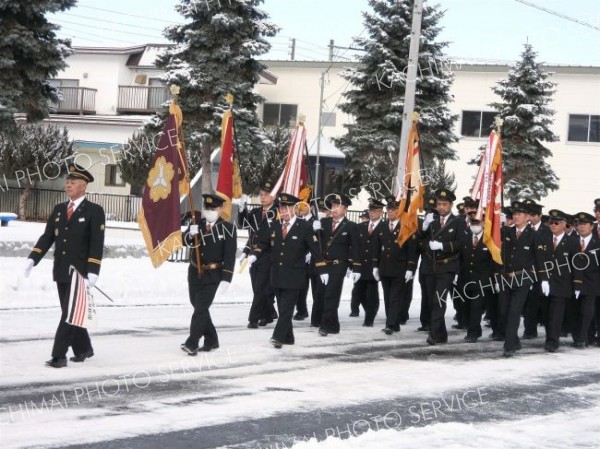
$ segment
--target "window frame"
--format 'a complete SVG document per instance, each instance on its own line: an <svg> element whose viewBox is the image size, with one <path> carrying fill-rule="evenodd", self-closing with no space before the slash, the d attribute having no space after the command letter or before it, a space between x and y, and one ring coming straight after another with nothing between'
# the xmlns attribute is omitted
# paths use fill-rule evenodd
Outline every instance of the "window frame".
<svg viewBox="0 0 600 449"><path fill-rule="evenodd" d="M600 132L598 140L590 141L592 117L597 117L600 122L600 113L596 114L590 113L569 113L567 123L566 142L573 144L600 144ZM587 117L587 133L586 140L570 140L571 120L572 116L578 116Z"/></svg>
<svg viewBox="0 0 600 449"><path fill-rule="evenodd" d="M494 117L498 115L498 111L488 110L466 109L461 110L460 134L461 138L481 139L486 138L488 134L482 134L483 130L483 114L486 113L494 114ZM479 131L478 136L464 135L463 133L464 113L467 112L479 112Z"/></svg>
<svg viewBox="0 0 600 449"><path fill-rule="evenodd" d="M281 126L286 127L290 127L289 122L285 123L281 123L282 106L291 106L295 108L295 118L297 121L298 113L298 104L290 103L265 102L263 105L262 118L263 125L267 127ZM275 124L265 124L265 105L274 106L278 106L278 110L277 123Z"/></svg>
<svg viewBox="0 0 600 449"><path fill-rule="evenodd" d="M126 181L122 178L118 164L106 164L105 169L105 176L104 185L107 187L123 187L127 185ZM121 180L122 184L117 182L117 174Z"/></svg>

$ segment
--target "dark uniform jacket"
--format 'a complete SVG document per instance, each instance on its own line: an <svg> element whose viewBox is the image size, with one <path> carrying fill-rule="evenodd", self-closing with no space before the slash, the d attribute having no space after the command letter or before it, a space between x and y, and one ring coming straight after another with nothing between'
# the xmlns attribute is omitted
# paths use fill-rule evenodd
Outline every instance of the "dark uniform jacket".
<svg viewBox="0 0 600 449"><path fill-rule="evenodd" d="M311 253L317 272L322 275L325 271L325 263L322 257L317 238L313 231L312 225L303 220L297 218L288 230L285 238L283 237L281 224L280 220L274 220L270 226L261 226L258 243L252 254L257 255L270 248L271 254L270 258L271 266L271 284L273 288L290 289L301 289L305 287L306 266L305 259L307 252Z"/></svg>
<svg viewBox="0 0 600 449"><path fill-rule="evenodd" d="M479 237L477 245L473 247L473 233L469 231L464 233L461 239L463 242L460 261L461 269L459 277L459 285L464 285L465 288L482 290L486 288L490 289L494 282L495 264L489 251L483 240L483 232ZM475 283L467 285L468 282Z"/></svg>
<svg viewBox="0 0 600 449"><path fill-rule="evenodd" d="M361 264L360 269L361 276L360 281L374 281L373 272L373 268L377 267L378 260L377 259L378 247L377 249L378 242L377 235L387 224L381 219L377 226L373 230L371 235L367 232L371 221L367 221L357 224L356 229L358 236L359 247L358 254L359 260Z"/></svg>
<svg viewBox="0 0 600 449"><path fill-rule="evenodd" d="M422 261L421 274L450 273L458 274L460 270L460 253L463 243L461 240L466 231L466 227L465 220L461 217L449 213L446 219L445 227L441 228L440 217L436 215L436 217L426 231L420 231L420 239L419 243L421 251ZM442 250L432 251L429 246L429 241L437 241L441 242L443 246Z"/></svg>
<svg viewBox="0 0 600 449"><path fill-rule="evenodd" d="M55 206L53 211L48 220L44 233L39 239L29 256L36 266L53 244L55 244L54 255L53 280L57 282L70 282L69 267L72 266L86 278L88 273L99 274L103 253L105 222L105 215L101 206L84 199L75 210L71 218L67 221L67 207L69 202L61 203Z"/></svg>
<svg viewBox="0 0 600 449"><path fill-rule="evenodd" d="M548 280L550 287L550 295L558 297L569 298L573 295L573 272L572 261L579 248L577 243L578 239L570 237L565 233L555 249L553 242L554 235L550 232L550 234L545 233L540 236L537 249L540 254L538 261L538 271L545 271L544 278Z"/></svg>
<svg viewBox="0 0 600 449"><path fill-rule="evenodd" d="M538 281L547 280L546 272L541 268L543 265L542 251L538 251L538 247L541 243L541 233L534 231L528 224L523 230L519 238L516 237L517 230L516 226L502 228L501 233L503 245L502 252L503 265L497 267L498 272L503 276L507 283L514 287L531 284ZM501 285L501 289L505 288Z"/></svg>
<svg viewBox="0 0 600 449"><path fill-rule="evenodd" d="M245 209L238 214L238 227L244 229L248 229L249 237L242 252L248 255L257 247L259 229L264 225L274 221L277 216L277 210L274 204L266 213L266 217L263 217L263 207L257 207L249 211ZM257 254L257 260L254 264L268 264L269 262L268 256L270 252L268 248L266 250Z"/></svg>
<svg viewBox="0 0 600 449"><path fill-rule="evenodd" d="M198 274L194 237L190 236L189 229L183 234L184 244L190 247L190 265L188 269L188 282L193 283L215 283L223 281L231 282L233 275L237 245L237 235L235 226L219 218L213 225L209 232L207 228L207 223L205 219L200 219L198 223L200 233L197 235L198 246L202 268L202 275Z"/></svg>
<svg viewBox="0 0 600 449"><path fill-rule="evenodd" d="M575 256L573 260L574 274L574 290L579 291L581 295L592 296L600 296L600 268L599 264L600 258L600 240L593 235L583 253ZM580 238L577 238L577 244L579 249Z"/></svg>
<svg viewBox="0 0 600 449"><path fill-rule="evenodd" d="M336 228L335 232L332 233L333 221L333 217L328 217L321 220L321 224L322 228L320 232L321 244L321 250L325 261L331 263L348 262L352 267L354 272L360 272L361 263L359 250L360 246L357 230L357 224L349 220L345 217L341 220Z"/></svg>
<svg viewBox="0 0 600 449"><path fill-rule="evenodd" d="M393 277L404 277L406 271L411 271L415 272L418 258L417 249L417 239L415 233L400 247L397 242L401 227L400 220L396 225L393 232L390 232L389 225L389 221L385 221L383 226L377 233L375 237L375 244L376 250L374 256L375 264L379 269L380 276Z"/></svg>

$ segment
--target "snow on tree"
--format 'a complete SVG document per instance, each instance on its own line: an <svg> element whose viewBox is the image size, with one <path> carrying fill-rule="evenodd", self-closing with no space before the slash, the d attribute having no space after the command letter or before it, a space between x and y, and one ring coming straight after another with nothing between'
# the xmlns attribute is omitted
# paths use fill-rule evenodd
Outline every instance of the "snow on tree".
<svg viewBox="0 0 600 449"><path fill-rule="evenodd" d="M428 195L432 196L438 189L446 189L455 192L457 187L456 182L456 178L454 173L448 173L446 170L446 165L444 160L434 160L428 167L427 171L423 173L423 181L426 185Z"/></svg>
<svg viewBox="0 0 600 449"><path fill-rule="evenodd" d="M519 61L509 70L507 78L496 83L492 89L503 101L490 104L504 121L502 129L503 155L503 167L505 183L505 194L511 201L521 198L532 198L538 200L548 195L549 190L558 190L558 178L546 160L553 153L541 143L558 141L558 137L549 129L553 122L554 110L549 108L556 84L548 80L550 74L542 69L541 64L536 62L536 54L531 45L527 43Z"/></svg>
<svg viewBox="0 0 600 449"><path fill-rule="evenodd" d="M268 180L276 181L283 171L286 162L293 130L284 126L269 127L265 132L267 139L272 143L265 146L265 148L254 162L254 166L250 169L243 170L245 176L243 180L246 193L257 194L263 181Z"/></svg>
<svg viewBox="0 0 600 449"><path fill-rule="evenodd" d="M19 219L26 219L26 205L31 190L38 181L55 179L65 172L70 159L74 152L73 147L73 142L69 137L67 129L39 123L31 124L20 124L16 125L16 132L6 133L0 133L0 174L5 175L7 179L17 179L19 186L24 187L19 199Z"/></svg>
<svg viewBox="0 0 600 449"><path fill-rule="evenodd" d="M165 36L175 43L158 58L157 67L167 70L163 79L170 85L175 84L180 86L179 104L183 112L183 127L192 176L202 166L202 191L212 191L210 153L220 145L221 121L224 110L228 107L224 99L228 93L233 93L237 149L242 172L251 169L260 158L261 153L269 144L269 140L261 129L256 107L264 99L254 92L254 87L259 81L261 71L267 67L255 58L269 51L270 45L266 39L278 33L278 27L269 22L267 13L258 7L264 0L229 0L225 1L197 0L181 0L175 9L188 21L184 24L172 26L166 29Z"/></svg>
<svg viewBox="0 0 600 449"><path fill-rule="evenodd" d="M369 37L355 38L355 44L366 50L359 60L359 67L345 70L341 75L354 86L344 94L346 102L339 107L344 112L354 117L354 123L346 125L347 134L335 142L347 154L345 188L367 186L382 181L389 185L396 174L402 119L412 20L413 0L368 0L373 12L363 12L364 22ZM449 146L458 139L451 131L458 116L451 114L447 105L452 101L450 90L454 77L450 70L452 62L443 54L447 43L435 41L442 28L437 25L444 13L437 5L423 7L420 51L418 64L415 109L421 114L419 126L421 148L427 162L436 159L456 159L455 151Z"/></svg>
<svg viewBox="0 0 600 449"><path fill-rule="evenodd" d="M59 98L58 90L49 84L48 79L54 77L66 66L65 59L71 53L70 40L56 38L56 30L60 28L46 20L46 14L67 10L75 4L77 0L56 0L10 1L0 1L0 15L1 19L0 34L0 92L0 131L15 131L14 112L25 112L29 121L39 120L47 116L50 102L57 102Z"/></svg>

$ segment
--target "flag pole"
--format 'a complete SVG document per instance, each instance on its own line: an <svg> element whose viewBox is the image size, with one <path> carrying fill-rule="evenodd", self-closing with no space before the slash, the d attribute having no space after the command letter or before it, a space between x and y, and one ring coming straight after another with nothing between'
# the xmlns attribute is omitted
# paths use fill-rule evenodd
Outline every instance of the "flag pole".
<svg viewBox="0 0 600 449"><path fill-rule="evenodd" d="M501 193L501 208L500 213L503 214L504 204L504 184L503 163L503 159L502 157L501 162L500 172L502 177ZM498 133L498 137L501 138L501 130L503 123L503 119L498 116L495 118L496 132ZM501 243L501 255L503 266L506 259L505 256L505 247L504 243L501 238L500 245Z"/></svg>
<svg viewBox="0 0 600 449"><path fill-rule="evenodd" d="M178 141L181 145L178 148L180 157L186 168L186 180L190 186L189 173L187 159L185 156L185 145L183 131L183 122L177 128L177 133ZM194 250L198 275L203 273L203 271L199 246L198 233L193 237L194 241ZM192 225L196 225L195 208L191 185L188 194L188 199L191 213ZM170 85L170 91L173 96L173 103L178 106L178 100L180 89L180 87L176 85Z"/></svg>

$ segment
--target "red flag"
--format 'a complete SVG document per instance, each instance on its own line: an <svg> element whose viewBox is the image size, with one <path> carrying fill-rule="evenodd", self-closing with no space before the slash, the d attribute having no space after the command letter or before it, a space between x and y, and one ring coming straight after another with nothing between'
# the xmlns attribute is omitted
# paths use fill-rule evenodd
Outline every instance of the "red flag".
<svg viewBox="0 0 600 449"><path fill-rule="evenodd" d="M87 280L76 270L72 267L71 278L71 283L69 293L68 309L66 321L67 323L77 327L88 328L96 324L96 311L94 299L87 287Z"/></svg>
<svg viewBox="0 0 600 449"><path fill-rule="evenodd" d="M223 116L222 123L221 146L221 160L217 183L216 194L223 198L225 202L221 216L224 220L229 221L231 217L231 212L232 199L241 197L242 193L242 187L238 161L234 146L233 127L233 118L231 110L227 110Z"/></svg>
<svg viewBox="0 0 600 449"><path fill-rule="evenodd" d="M299 197L302 201L309 202L312 190L308 183L308 173L306 155L305 151L306 145L306 130L303 124L301 123L297 125L292 137L286 164L283 172L270 194L274 196L281 191Z"/></svg>
<svg viewBox="0 0 600 449"><path fill-rule="evenodd" d="M488 248L493 259L497 264L502 264L501 250L500 217L502 205L503 180L502 169L502 145L500 132L492 131L489 137L489 143L485 148L482 157L471 195L472 198L480 200L476 218L481 219L485 213L483 242Z"/></svg>
<svg viewBox="0 0 600 449"><path fill-rule="evenodd" d="M189 176L187 172L187 166L183 151L183 143L181 127L182 121L181 109L175 104L171 104L168 117L148 175L142 200L142 208L138 216L138 223L142 232L153 266L157 268L176 250L183 247L180 226L180 196L189 192Z"/></svg>

